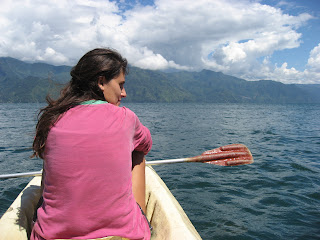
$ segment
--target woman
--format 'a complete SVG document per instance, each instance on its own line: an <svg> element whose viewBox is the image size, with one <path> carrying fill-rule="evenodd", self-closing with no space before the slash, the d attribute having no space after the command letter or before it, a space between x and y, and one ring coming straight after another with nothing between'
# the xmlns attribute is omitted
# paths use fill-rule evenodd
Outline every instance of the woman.
<svg viewBox="0 0 320 240"><path fill-rule="evenodd" d="M149 130L141 124L137 116L127 108L119 106L122 98L127 97L124 86L127 69L127 61L116 51L109 49L95 49L85 54L71 71L72 78L68 85L63 89L59 98L55 101L48 98L48 106L42 109L36 129L36 135L33 145L34 155L44 159L43 190L43 203L37 212L37 218L30 239L88 239L101 238L109 236L119 236L131 239L150 239L150 231L148 223L141 209L145 210L145 178L144 173L145 163L144 156L151 150L152 140Z"/></svg>

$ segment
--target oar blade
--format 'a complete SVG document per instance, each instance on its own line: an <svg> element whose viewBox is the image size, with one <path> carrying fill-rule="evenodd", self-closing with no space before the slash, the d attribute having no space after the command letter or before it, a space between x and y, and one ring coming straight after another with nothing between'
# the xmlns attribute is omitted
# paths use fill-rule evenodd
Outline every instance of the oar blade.
<svg viewBox="0 0 320 240"><path fill-rule="evenodd" d="M223 166L234 166L241 165L250 164L254 162L252 155L250 151L245 145L241 144L230 144L232 145L228 145L224 146L204 152L201 156L202 156L207 159L206 160L201 162Z"/></svg>

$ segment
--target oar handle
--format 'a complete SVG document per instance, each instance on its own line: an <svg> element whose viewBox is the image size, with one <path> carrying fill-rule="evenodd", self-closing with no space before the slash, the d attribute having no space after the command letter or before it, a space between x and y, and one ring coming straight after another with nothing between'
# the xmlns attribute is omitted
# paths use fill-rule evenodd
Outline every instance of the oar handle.
<svg viewBox="0 0 320 240"><path fill-rule="evenodd" d="M149 165L157 165L164 164L179 163L183 163L189 161L187 160L191 158L181 158L179 159L172 159L162 160L146 161L146 163L144 164Z"/></svg>
<svg viewBox="0 0 320 240"><path fill-rule="evenodd" d="M14 178L25 177L37 176L41 176L42 175L42 171L36 171L32 172L18 173L10 174L6 174L0 175L0 179Z"/></svg>

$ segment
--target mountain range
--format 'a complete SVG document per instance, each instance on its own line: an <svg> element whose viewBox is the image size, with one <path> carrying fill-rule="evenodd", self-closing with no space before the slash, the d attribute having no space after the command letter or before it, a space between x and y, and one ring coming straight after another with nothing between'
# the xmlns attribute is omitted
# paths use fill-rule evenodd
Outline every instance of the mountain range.
<svg viewBox="0 0 320 240"><path fill-rule="evenodd" d="M186 71L174 72L169 72L146 70L131 66L129 66L129 73L126 77L126 85L127 97L124 102L196 102L219 103L320 103L320 84L285 84L271 80L249 81L227 75L220 72L205 70L198 72L190 72ZM46 95L49 94L56 97L64 84L70 80L70 66L56 66L44 63L29 63L8 57L0 57L0 102L11 102L15 103L24 102L45 102Z"/></svg>

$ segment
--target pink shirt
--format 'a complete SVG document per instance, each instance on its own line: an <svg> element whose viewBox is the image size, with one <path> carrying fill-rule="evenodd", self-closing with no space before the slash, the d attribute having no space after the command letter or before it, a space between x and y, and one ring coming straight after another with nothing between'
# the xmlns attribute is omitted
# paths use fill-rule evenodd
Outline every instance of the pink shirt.
<svg viewBox="0 0 320 240"><path fill-rule="evenodd" d="M43 194L44 204L38 210L38 218L33 229L32 239L57 239L61 238L88 239L110 236L120 236L132 239L150 239L150 232L147 221L141 212L133 196L131 176L132 160L131 155L133 150L143 151L146 155L151 148L152 142L149 130L141 124L137 116L131 111L124 107L119 107L106 103L105 104L81 105L75 107L66 112L63 116L51 129L47 138L45 156L45 186Z"/></svg>

